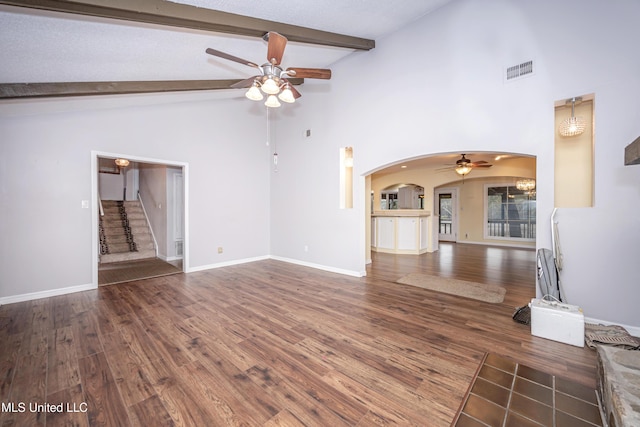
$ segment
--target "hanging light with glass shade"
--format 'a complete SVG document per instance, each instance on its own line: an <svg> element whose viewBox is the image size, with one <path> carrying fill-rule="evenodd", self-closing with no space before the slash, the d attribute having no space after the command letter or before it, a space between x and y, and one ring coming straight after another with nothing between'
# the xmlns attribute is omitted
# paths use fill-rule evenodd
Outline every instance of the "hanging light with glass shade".
<svg viewBox="0 0 640 427"><path fill-rule="evenodd" d="M254 80L253 84L245 94L246 97L251 100L258 101L262 100L264 97L261 92L259 88L258 81Z"/></svg>
<svg viewBox="0 0 640 427"><path fill-rule="evenodd" d="M575 104L582 101L582 97L574 97L574 98L567 100L566 104L571 104L571 117L564 119L561 123L558 130L560 135L566 137L576 136L582 134L586 128L586 124L585 119L581 116L575 116Z"/></svg>
<svg viewBox="0 0 640 427"><path fill-rule="evenodd" d="M527 178L521 178L523 179L518 179L516 182L516 188L519 190L527 192L534 190L537 182L533 179Z"/></svg>
<svg viewBox="0 0 640 427"><path fill-rule="evenodd" d="M471 172L472 168L470 166L466 165L458 165L457 167L456 165L455 172L458 174L462 176L464 176Z"/></svg>

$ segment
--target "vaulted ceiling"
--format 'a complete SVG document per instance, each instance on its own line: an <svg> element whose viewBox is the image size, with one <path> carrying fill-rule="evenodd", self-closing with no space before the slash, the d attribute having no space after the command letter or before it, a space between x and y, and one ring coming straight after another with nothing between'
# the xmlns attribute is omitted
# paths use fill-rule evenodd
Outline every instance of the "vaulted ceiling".
<svg viewBox="0 0 640 427"><path fill-rule="evenodd" d="M283 61L284 66L326 68L353 52L374 49L376 41L454 0L374 0L345 2L341 0L272 0L268 2L250 0L0 0L0 99L222 89L220 96L242 96L228 87L233 83L253 75L255 71L247 66L208 55L204 51L210 47L259 64L266 62L267 43L262 36L269 31L277 31L289 39ZM448 163L455 163L458 153L447 156L431 157L404 162L405 167L436 168ZM492 161L497 153L475 153L474 159ZM393 167L377 173L392 173Z"/></svg>
<svg viewBox="0 0 640 427"><path fill-rule="evenodd" d="M227 88L231 83L251 76L253 71L246 66L207 55L204 50L210 47L259 64L266 62L266 42L261 38L267 31L277 31L290 39L283 61L284 66L326 68L355 51L374 49L376 40L439 8L452 0L374 0L351 2L336 0L313 0L257 2L253 0L180 0L173 2L162 0L134 0L124 1L102 0L0 0L0 78L0 98L191 90Z"/></svg>

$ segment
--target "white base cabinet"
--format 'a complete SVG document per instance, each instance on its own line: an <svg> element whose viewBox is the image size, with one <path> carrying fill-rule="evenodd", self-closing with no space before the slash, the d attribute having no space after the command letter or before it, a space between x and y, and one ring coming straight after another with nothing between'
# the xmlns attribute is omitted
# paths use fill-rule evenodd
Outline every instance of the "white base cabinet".
<svg viewBox="0 0 640 427"><path fill-rule="evenodd" d="M437 250L437 245L430 244L433 240L432 220L429 212L423 211L397 211L393 212L383 212L372 214L372 250L380 252L403 254L420 254Z"/></svg>

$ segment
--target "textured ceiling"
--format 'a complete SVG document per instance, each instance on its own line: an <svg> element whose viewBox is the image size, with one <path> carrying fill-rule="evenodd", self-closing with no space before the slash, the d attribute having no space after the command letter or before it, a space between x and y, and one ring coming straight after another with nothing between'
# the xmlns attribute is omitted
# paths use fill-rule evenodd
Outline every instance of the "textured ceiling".
<svg viewBox="0 0 640 427"><path fill-rule="evenodd" d="M266 62L266 42L257 38L97 18L9 6L0 6L0 83L166 80L230 79L251 77L253 70L245 66L205 54L206 48L211 47L257 63ZM181 0L175 2L289 24L375 40L402 27L451 0L355 0L346 2L339 0L273 0L268 2L251 0ZM286 48L283 64L288 67L305 67L326 68L353 51L348 49L290 42Z"/></svg>
<svg viewBox="0 0 640 427"><path fill-rule="evenodd" d="M174 0L175 3L180 3L279 22L348 35L371 39L377 39L394 31L449 2L450 0L293 0L275 0L267 1L245 0Z"/></svg>
<svg viewBox="0 0 640 427"><path fill-rule="evenodd" d="M0 5L0 83L65 82L161 80L236 79L250 77L254 70L246 66L207 55L204 50L209 47L258 63L266 62L266 42L257 38L97 18ZM341 34L377 40L454 0L272 0L268 2L252 0L181 0L173 2ZM353 51L348 49L288 42L283 61L284 66L326 68ZM436 168L455 163L459 154L404 161L406 167ZM471 153L474 160L494 161L495 153ZM216 96L229 97L243 96L235 90L217 91ZM379 173L391 173L402 165L399 164Z"/></svg>

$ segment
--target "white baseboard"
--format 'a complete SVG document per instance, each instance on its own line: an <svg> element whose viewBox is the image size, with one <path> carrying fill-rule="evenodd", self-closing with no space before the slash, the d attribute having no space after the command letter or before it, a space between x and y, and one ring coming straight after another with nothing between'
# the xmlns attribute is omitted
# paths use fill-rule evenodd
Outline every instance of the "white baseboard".
<svg viewBox="0 0 640 427"><path fill-rule="evenodd" d="M212 264L194 267L189 267L184 271L187 273L202 271L212 269L235 265L248 263L258 261L265 260L271 258L268 256L261 256L259 257L248 258Z"/></svg>
<svg viewBox="0 0 640 427"><path fill-rule="evenodd" d="M188 268L185 272L188 273L229 266L253 262L262 260L271 259L298 265L335 273L356 277L361 277L366 276L366 272L360 272L332 267L303 261L284 257L269 255L263 256L253 258L249 258L201 266Z"/></svg>
<svg viewBox="0 0 640 427"><path fill-rule="evenodd" d="M15 303L62 295L78 292L97 289L97 286L90 284L80 285L37 292L17 295L0 298L0 305Z"/></svg>
<svg viewBox="0 0 640 427"><path fill-rule="evenodd" d="M603 320L590 318L585 318L585 323L594 324L599 324L608 326L611 325L616 325L621 326L628 331L631 336L640 337L640 326L634 326L626 325L614 322L611 322Z"/></svg>
<svg viewBox="0 0 640 427"><path fill-rule="evenodd" d="M362 277L366 276L366 271L360 272L351 270L341 269L333 267L317 264L289 258L276 256L270 256L269 258L271 259L285 262L302 266L309 267L325 271L346 275L356 277Z"/></svg>

